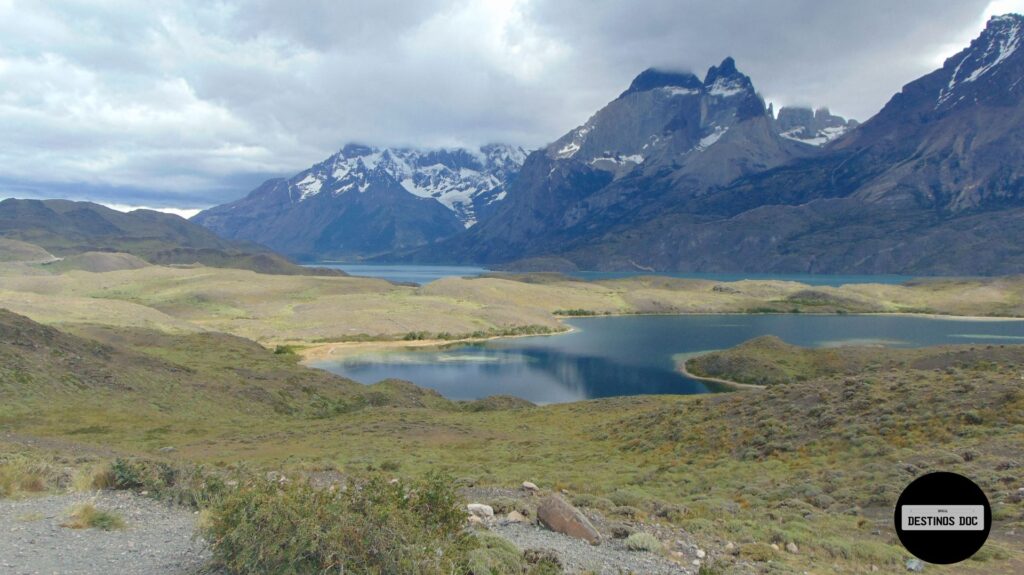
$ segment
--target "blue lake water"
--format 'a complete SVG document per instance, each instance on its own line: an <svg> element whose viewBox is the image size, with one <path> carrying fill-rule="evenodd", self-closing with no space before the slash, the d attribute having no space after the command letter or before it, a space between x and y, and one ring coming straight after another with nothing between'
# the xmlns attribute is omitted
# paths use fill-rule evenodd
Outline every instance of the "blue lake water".
<svg viewBox="0 0 1024 575"><path fill-rule="evenodd" d="M578 271L565 273L565 275L591 281L654 275L677 278L698 279L717 281L736 281L748 279L795 281L811 285L821 285L836 286L852 283L875 283L896 284L915 279L911 276L891 275L830 275L808 274L761 274L715 273L623 272ZM340 269L352 275L380 278L398 282L410 282L422 284L446 277L474 277L489 272L486 268L469 266L396 265L380 264L351 264L326 262L309 265Z"/></svg>
<svg viewBox="0 0 1024 575"><path fill-rule="evenodd" d="M644 394L694 394L720 390L711 385L684 377L675 371L676 360L689 354L731 347L754 337L773 334L792 344L816 347L858 344L910 347L944 344L1024 344L1024 321L973 321L901 316L844 315L791 315L630 316L574 319L568 322L576 330L570 334L494 340L479 344L453 346L443 349L390 352L317 363L313 365L367 384L393 377L435 389L450 399L474 399L497 394L515 395L537 403L557 403L612 396Z"/></svg>

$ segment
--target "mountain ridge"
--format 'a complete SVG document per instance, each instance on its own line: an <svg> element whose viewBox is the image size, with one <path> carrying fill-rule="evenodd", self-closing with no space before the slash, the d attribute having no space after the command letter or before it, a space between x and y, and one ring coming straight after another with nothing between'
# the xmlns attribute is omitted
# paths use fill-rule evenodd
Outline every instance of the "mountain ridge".
<svg viewBox="0 0 1024 575"><path fill-rule="evenodd" d="M425 150L348 144L325 160L289 178L270 179L240 200L205 210L192 219L225 237L256 242L292 256L310 260L320 257L363 257L424 245L452 236L488 217L507 194L506 185L516 177L526 153L521 148L493 143L474 150L459 148Z"/></svg>
<svg viewBox="0 0 1024 575"><path fill-rule="evenodd" d="M507 230L482 239L485 229L502 227L498 217L432 250L398 255L398 260L425 261L441 256L460 261L519 267L518 260L597 270L646 269L650 270L842 273L983 274L1018 273L1024 269L1024 249L1014 237L1023 237L1024 143L1017 128L1024 123L1024 87L1016 80L1024 75L1024 52L1017 50L1023 17L1011 15L994 18L972 44L946 61L942 68L909 83L873 118L820 146L803 146L805 153L765 162L762 158L773 142L757 134L758 121L748 123L743 145L761 144L753 147L734 147L732 170L720 170L717 175L735 175L732 181L701 179L715 158L706 154L692 173L679 169L693 153L675 154L659 166L649 164L579 199L570 191L553 190L572 200L566 211L578 215L571 225L552 225L541 235L534 234L520 252L491 248ZM711 69L704 85L718 83L723 69L731 75L734 61ZM730 128L709 150L713 150L740 132ZM601 198L604 203L596 218L593 203ZM747 107L736 107L732 113L742 119ZM520 189L512 189L516 197L526 197ZM523 217L508 213L508 222Z"/></svg>

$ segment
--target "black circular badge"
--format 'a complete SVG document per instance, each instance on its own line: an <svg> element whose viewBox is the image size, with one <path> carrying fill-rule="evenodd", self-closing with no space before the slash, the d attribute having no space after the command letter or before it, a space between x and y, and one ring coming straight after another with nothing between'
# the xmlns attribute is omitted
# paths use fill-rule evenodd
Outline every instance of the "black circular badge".
<svg viewBox="0 0 1024 575"><path fill-rule="evenodd" d="M981 548L987 539L991 526L991 509L986 495L973 481L956 473L946 472L935 472L921 476L909 484L899 497L894 512L895 529L901 542L908 551L921 560L936 564L953 564L968 559Z"/></svg>

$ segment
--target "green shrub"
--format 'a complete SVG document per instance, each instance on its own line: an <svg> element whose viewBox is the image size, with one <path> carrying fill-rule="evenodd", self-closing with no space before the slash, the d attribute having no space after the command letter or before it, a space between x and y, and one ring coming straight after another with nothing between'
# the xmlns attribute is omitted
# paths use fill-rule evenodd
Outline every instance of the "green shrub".
<svg viewBox="0 0 1024 575"><path fill-rule="evenodd" d="M608 498L613 502L615 506L624 506L641 507L643 500L643 496L633 491L624 489L620 489L611 493Z"/></svg>
<svg viewBox="0 0 1024 575"><path fill-rule="evenodd" d="M771 560L776 557L777 553L774 548L765 543L749 543L741 546L739 550L740 556L746 559L757 562L765 562Z"/></svg>
<svg viewBox="0 0 1024 575"><path fill-rule="evenodd" d="M208 474L202 466L173 466L164 462L139 459L127 459L119 458L112 463L106 472L97 472L97 481L102 474L102 485L95 483L95 488L106 488L148 491L154 497L197 508L211 505L219 501L227 491L226 484L220 476Z"/></svg>
<svg viewBox="0 0 1024 575"><path fill-rule="evenodd" d="M478 547L468 552L468 570L474 575L520 575L526 571L527 565L522 553L514 544L500 536L486 531L476 532L475 538Z"/></svg>
<svg viewBox="0 0 1024 575"><path fill-rule="evenodd" d="M578 494L571 497L571 502L574 506L579 507L607 510L615 506L613 502L606 498L597 496L590 494Z"/></svg>
<svg viewBox="0 0 1024 575"><path fill-rule="evenodd" d="M333 572L377 574L432 573L465 572L469 552L481 544L478 540L461 532L465 519L449 479L438 475L432 475L414 485L392 484L379 477L362 483L350 481L343 489L319 490L301 482L281 484L260 479L241 486L212 508L206 533L211 542L215 563L233 573L282 573L297 574Z"/></svg>
<svg viewBox="0 0 1024 575"><path fill-rule="evenodd" d="M627 548L632 551L637 551L660 552L663 548L661 542L654 536L648 533L639 532L631 535L624 541Z"/></svg>

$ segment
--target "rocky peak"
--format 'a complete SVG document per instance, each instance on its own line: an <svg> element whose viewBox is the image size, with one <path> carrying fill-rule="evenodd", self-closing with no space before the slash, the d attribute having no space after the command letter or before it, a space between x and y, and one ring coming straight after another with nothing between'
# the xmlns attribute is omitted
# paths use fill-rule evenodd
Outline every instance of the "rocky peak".
<svg viewBox="0 0 1024 575"><path fill-rule="evenodd" d="M962 102L973 100L975 96L984 96L991 91L991 87L1001 81L1018 80L1023 51L1019 51L1024 25L1024 18L1018 13L992 17L982 32L966 49L946 60L940 74L945 82L939 89L935 109L950 109ZM1003 73L1012 68L1015 72Z"/></svg>
<svg viewBox="0 0 1024 575"><path fill-rule="evenodd" d="M654 68L648 68L639 74L632 82L628 89L619 98L629 94L648 91L660 88L668 88L672 87L690 90L701 90L703 85L697 76L688 72L677 72L661 70Z"/></svg>
<svg viewBox="0 0 1024 575"><path fill-rule="evenodd" d="M858 122L831 114L828 108L823 107L813 110L808 107L783 106L779 110L775 123L776 131L784 138L816 146L820 146L842 135L859 124Z"/></svg>

